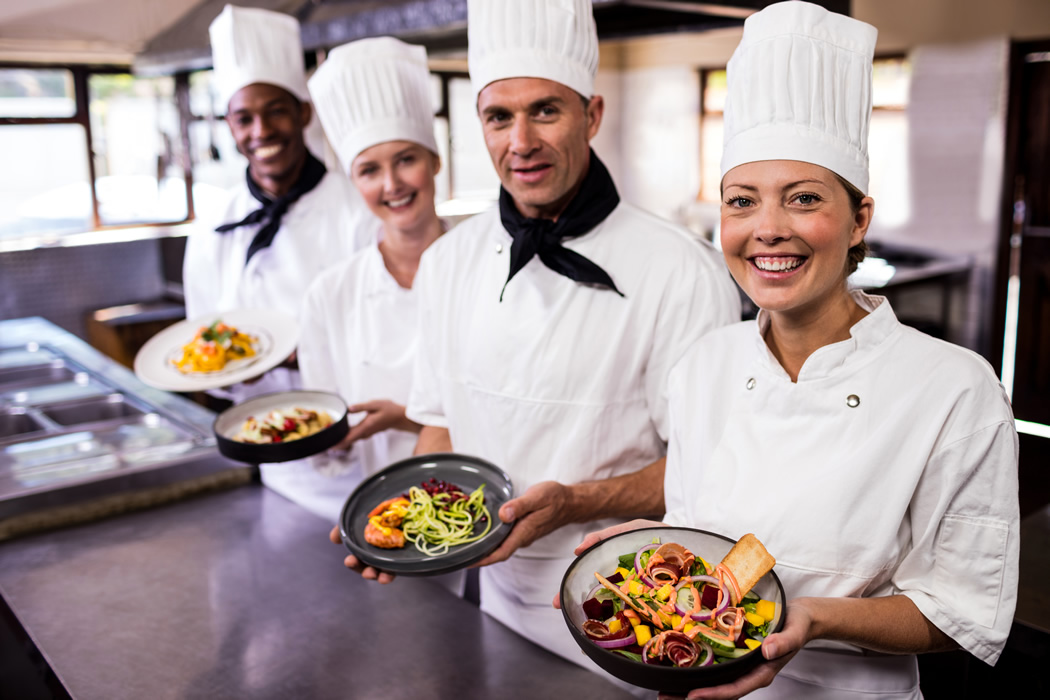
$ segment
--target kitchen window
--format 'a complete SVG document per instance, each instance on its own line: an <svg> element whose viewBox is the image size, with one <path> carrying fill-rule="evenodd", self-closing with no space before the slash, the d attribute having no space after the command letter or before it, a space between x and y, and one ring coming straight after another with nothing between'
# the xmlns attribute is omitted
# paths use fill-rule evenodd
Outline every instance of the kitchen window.
<svg viewBox="0 0 1050 700"><path fill-rule="evenodd" d="M65 236L111 228L184 222L192 217L193 209L188 190L191 175L186 167L177 98L185 83L185 76L138 77L121 68L0 64L0 148L7 166L0 176L0 250L16 239L30 239L40 243L54 242Z"/></svg>
<svg viewBox="0 0 1050 700"><path fill-rule="evenodd" d="M453 73L437 72L432 74L435 108L435 133L442 162L442 171L438 174L437 190L438 212L444 216L452 216L473 214L486 208L497 199L500 184L486 148L469 78L466 73Z"/></svg>

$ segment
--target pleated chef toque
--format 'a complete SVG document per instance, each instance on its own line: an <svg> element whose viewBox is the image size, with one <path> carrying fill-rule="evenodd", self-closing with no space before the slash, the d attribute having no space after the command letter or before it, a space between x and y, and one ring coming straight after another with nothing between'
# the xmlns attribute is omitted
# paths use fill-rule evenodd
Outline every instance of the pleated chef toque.
<svg viewBox="0 0 1050 700"><path fill-rule="evenodd" d="M763 160L794 160L816 164L831 170L866 194L868 189L868 135L872 104L872 62L877 33L873 26L806 2L790 1L769 6L746 19L742 39L727 66L728 91L724 112L724 149L721 164L722 176L738 165Z"/></svg>
<svg viewBox="0 0 1050 700"><path fill-rule="evenodd" d="M498 80L523 77L542 78L558 82L589 98L594 95L594 82L599 56L597 35L591 0L468 0L468 64L475 99L484 87Z"/></svg>
<svg viewBox="0 0 1050 700"><path fill-rule="evenodd" d="M250 84L265 83L283 88L302 101L309 101L300 34L299 22L289 15L255 8L244 8L227 5L209 27L215 78L221 103L226 106L237 91Z"/></svg>
<svg viewBox="0 0 1050 700"><path fill-rule="evenodd" d="M421 46L412 46L391 37L378 37L360 40L335 48L308 82L315 109L327 136L347 173L355 157L370 146L390 141L412 141L437 154L438 150L434 134L434 114L426 50Z"/></svg>

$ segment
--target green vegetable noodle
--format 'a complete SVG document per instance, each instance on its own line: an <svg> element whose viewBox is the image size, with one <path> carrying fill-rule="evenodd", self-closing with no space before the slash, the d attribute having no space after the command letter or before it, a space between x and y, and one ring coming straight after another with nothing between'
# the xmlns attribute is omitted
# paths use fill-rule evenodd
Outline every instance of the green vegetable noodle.
<svg viewBox="0 0 1050 700"><path fill-rule="evenodd" d="M413 543L419 551L429 556L445 554L450 547L477 541L490 532L492 519L484 503L483 483L466 498L458 498L447 493L439 493L432 496L420 487L410 487L409 494L410 503L402 525L405 540ZM484 526L481 532L472 535L475 525L484 521Z"/></svg>

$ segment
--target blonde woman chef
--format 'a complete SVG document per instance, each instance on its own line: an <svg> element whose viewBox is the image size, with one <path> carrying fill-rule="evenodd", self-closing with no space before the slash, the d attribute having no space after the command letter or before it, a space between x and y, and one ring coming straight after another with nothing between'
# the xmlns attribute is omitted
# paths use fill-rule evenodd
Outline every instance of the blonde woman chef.
<svg viewBox="0 0 1050 700"><path fill-rule="evenodd" d="M304 301L299 359L304 387L338 392L351 406L353 428L339 450L314 459L312 469L297 464L287 494L334 524L348 495L363 478L412 453L420 427L404 417L404 404L408 396L417 341L417 294L412 285L421 254L444 230L435 210L435 176L440 168L434 129L426 49L386 37L360 40L334 49L309 82L310 94L327 135L349 177L375 217L365 233L372 243L344 262L325 270L310 288Z"/></svg>
<svg viewBox="0 0 1050 700"><path fill-rule="evenodd" d="M1018 549L1017 440L1010 407L992 368L976 354L902 326L885 298L848 290L846 277L863 255L863 239L875 208L868 187L867 133L871 107L871 62L876 36L874 27L808 3L790 2L771 6L746 20L743 39L729 64L723 161L721 245L733 276L761 310L757 320L723 328L706 336L676 365L669 380L671 432L664 490L667 523L713 530L734 537L754 531L777 559L776 570L789 597L786 627L762 644L767 663L731 686L694 691L689 698L736 698L758 688L754 697L822 699L920 699L916 654L961 647L991 665L1001 653L1011 626L1016 596Z"/></svg>

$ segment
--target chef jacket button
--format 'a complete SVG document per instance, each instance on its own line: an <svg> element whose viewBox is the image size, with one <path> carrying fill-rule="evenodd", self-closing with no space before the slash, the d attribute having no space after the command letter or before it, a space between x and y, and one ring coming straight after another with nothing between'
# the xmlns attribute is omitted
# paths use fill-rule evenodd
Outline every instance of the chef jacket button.
<svg viewBox="0 0 1050 700"><path fill-rule="evenodd" d="M501 244L497 244L495 249L497 254L499 254L503 252L503 245Z"/></svg>
<svg viewBox="0 0 1050 700"><path fill-rule="evenodd" d="M746 389L751 390L756 386L756 382L755 378L751 377L753 378L749 378L746 384Z"/></svg>
<svg viewBox="0 0 1050 700"><path fill-rule="evenodd" d="M860 405L860 400L858 396L854 394L850 394L846 399L847 406L854 408Z"/></svg>

